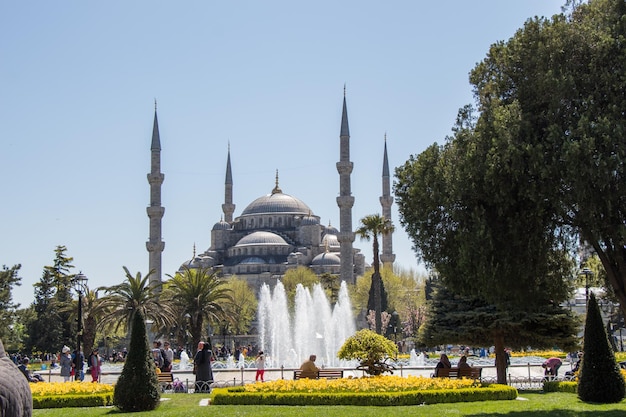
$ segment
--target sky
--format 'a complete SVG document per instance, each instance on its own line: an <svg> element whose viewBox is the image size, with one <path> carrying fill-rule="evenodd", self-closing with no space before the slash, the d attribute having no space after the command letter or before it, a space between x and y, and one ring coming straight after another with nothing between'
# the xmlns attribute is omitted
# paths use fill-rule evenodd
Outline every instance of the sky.
<svg viewBox="0 0 626 417"><path fill-rule="evenodd" d="M148 273L149 221L145 210L149 203L150 144L156 99L161 139L162 205L166 208L162 223L164 245L163 274L172 274L193 255L194 243L199 254L209 248L211 228L222 216L226 159L230 145L236 218L253 200L272 191L277 169L282 192L303 200L324 223L339 227L339 177L335 165L339 158L339 136L344 85L348 110L352 162L353 230L364 216L382 212L380 204L383 149L386 134L390 170L449 136L459 108L474 102L467 74L485 57L491 44L509 39L529 18L560 13L565 0L393 1L180 1L105 1L5 1L0 4L0 195L0 265L21 264L21 286L13 288L13 299L25 308L34 300L33 284L40 280L44 266L53 264L55 247L65 245L75 268L87 276L91 288L122 283L125 265L133 273ZM393 204L395 264L407 269L423 271ZM357 239L354 245L372 262L371 243Z"/></svg>

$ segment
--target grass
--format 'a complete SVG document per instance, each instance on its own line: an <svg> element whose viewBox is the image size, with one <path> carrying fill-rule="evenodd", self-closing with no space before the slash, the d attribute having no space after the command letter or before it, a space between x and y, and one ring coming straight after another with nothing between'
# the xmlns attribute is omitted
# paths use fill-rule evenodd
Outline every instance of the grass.
<svg viewBox="0 0 626 417"><path fill-rule="evenodd" d="M192 394L182 394L166 395L157 411L132 413L133 417L149 416L170 417L204 416L269 417L279 416L310 417L325 415L336 417L352 417L356 415L366 417L381 417L403 415L418 415L422 417L461 416L554 417L589 417L593 416L608 417L620 417L626 415L626 399L617 404L589 404L581 402L575 394L561 393L527 393L521 392L519 400L445 404L404 407L354 407L336 406L314 407L266 406L215 406L201 407L198 402L207 396ZM33 417L82 417L119 415L124 414L112 408L66 408L57 409L33 410Z"/></svg>

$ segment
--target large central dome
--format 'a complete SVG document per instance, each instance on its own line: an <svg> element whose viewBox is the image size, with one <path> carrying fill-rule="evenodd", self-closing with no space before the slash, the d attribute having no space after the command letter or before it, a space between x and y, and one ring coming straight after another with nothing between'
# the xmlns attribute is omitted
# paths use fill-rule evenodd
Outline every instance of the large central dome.
<svg viewBox="0 0 626 417"><path fill-rule="evenodd" d="M241 215L243 216L270 213L282 213L308 215L312 213L310 208L303 202L299 199L279 191L258 198L248 205L243 211Z"/></svg>

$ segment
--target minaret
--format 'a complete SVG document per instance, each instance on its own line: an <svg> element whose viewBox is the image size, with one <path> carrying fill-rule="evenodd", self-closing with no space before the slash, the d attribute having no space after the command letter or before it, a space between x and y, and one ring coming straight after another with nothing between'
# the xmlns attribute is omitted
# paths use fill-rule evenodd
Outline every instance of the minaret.
<svg viewBox="0 0 626 417"><path fill-rule="evenodd" d="M222 204L222 208L224 215L224 221L230 224L233 220L233 214L235 209L235 205L233 203L233 184L231 168L230 151L230 143L228 146L228 152L226 172L225 179L225 197L224 204Z"/></svg>
<svg viewBox="0 0 626 417"><path fill-rule="evenodd" d="M164 180L164 176L160 171L160 154L161 150L157 116L156 101L155 99L155 111L152 138L151 147L151 172L146 176L150 185L150 205L147 209L147 214L149 218L149 241L145 243L149 254L149 271L154 271L150 276L150 283L161 283L162 279L162 253L165 245L162 239L162 230L161 223L165 208L161 206L161 187Z"/></svg>
<svg viewBox="0 0 626 417"><path fill-rule="evenodd" d="M350 160L350 146L349 142L350 136L348 123L346 99L346 90L344 85L343 111L342 115L340 135L340 160L336 165L340 181L340 194L337 198L337 203L340 210L340 229L337 237L340 244L340 254L341 260L340 275L340 279L352 284L355 283L354 271L353 246L355 235L352 229L352 209L354 202L354 198L351 194L351 181L350 177L353 169L353 164Z"/></svg>
<svg viewBox="0 0 626 417"><path fill-rule="evenodd" d="M387 138L385 133L383 165L382 176L382 196L380 197L380 201L382 208L382 214L385 219L391 220L391 206L393 202L393 198L390 192L391 187L386 142ZM395 254L393 254L392 233L387 233L382 236L382 253L380 257L381 262L385 265L392 266L395 259Z"/></svg>

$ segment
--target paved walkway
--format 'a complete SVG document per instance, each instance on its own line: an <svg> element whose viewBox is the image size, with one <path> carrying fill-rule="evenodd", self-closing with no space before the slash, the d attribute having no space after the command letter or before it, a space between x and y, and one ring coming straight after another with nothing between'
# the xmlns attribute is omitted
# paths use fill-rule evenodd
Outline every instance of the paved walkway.
<svg viewBox="0 0 626 417"><path fill-rule="evenodd" d="M511 385L521 388L540 388L544 370L538 365L525 364L527 365L515 365L508 368L508 379ZM214 377L214 387L241 385L255 382L256 369L222 369L213 371ZM395 370L395 375L406 376L410 375L430 377L433 372L433 367L402 367ZM265 381L284 379L293 379L293 369L266 369L265 374ZM193 388L195 377L190 370L173 370L173 376L183 382L189 388ZM120 370L103 371L100 382L110 384L114 384L120 376ZM42 375L45 381L62 382L63 378L59 374L58 369L36 372ZM496 370L494 366L483 366L482 380L486 382L496 382ZM360 377L365 374L361 371L350 369L344 369L344 377ZM562 374L571 368L566 362L561 369Z"/></svg>

